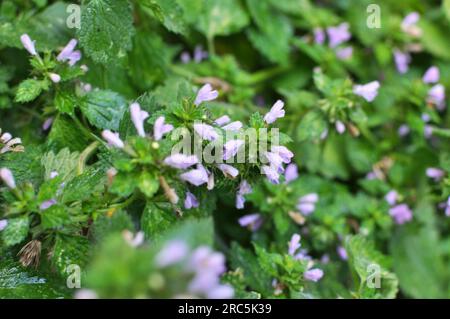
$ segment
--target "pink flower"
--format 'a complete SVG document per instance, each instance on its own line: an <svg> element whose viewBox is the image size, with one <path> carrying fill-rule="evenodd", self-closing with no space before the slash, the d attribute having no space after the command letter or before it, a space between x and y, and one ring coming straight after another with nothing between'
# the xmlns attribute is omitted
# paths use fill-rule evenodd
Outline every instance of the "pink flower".
<svg viewBox="0 0 450 319"><path fill-rule="evenodd" d="M213 90L211 85L209 84L205 84L198 92L198 93L194 102L194 104L198 106L199 105L203 102L208 101L215 100L218 96L218 92L217 90Z"/></svg>
<svg viewBox="0 0 450 319"><path fill-rule="evenodd" d="M411 62L411 56L406 51L405 53L397 49L394 49L394 59L398 72L402 74L406 73L408 71L410 62Z"/></svg>
<svg viewBox="0 0 450 319"><path fill-rule="evenodd" d="M0 177L3 181L10 189L14 189L16 188L16 184L13 176L11 171L7 168L1 168L0 171Z"/></svg>
<svg viewBox="0 0 450 319"><path fill-rule="evenodd" d="M35 47L35 41L32 41L28 34L23 34L20 38L22 43L24 47L31 55L36 56L37 54Z"/></svg>
<svg viewBox="0 0 450 319"><path fill-rule="evenodd" d="M188 191L186 194L186 199L185 197L184 205L185 209L188 209L195 208L199 207L199 203L195 195Z"/></svg>
<svg viewBox="0 0 450 319"><path fill-rule="evenodd" d="M296 252L301 246L300 242L301 238L302 237L298 234L293 234L293 235L291 238L291 239L288 244L288 254L292 256L294 256Z"/></svg>
<svg viewBox="0 0 450 319"><path fill-rule="evenodd" d="M52 82L57 83L59 83L61 80L61 76L55 73L49 73L49 76Z"/></svg>
<svg viewBox="0 0 450 319"><path fill-rule="evenodd" d="M434 180L436 182L438 182L444 177L445 173L443 170L436 168L431 167L426 169L426 175L430 178Z"/></svg>
<svg viewBox="0 0 450 319"><path fill-rule="evenodd" d="M198 163L198 159L197 156L193 155L187 156L189 155L179 154L174 154L164 159L164 164L165 164L171 167L179 169L186 169L189 167Z"/></svg>
<svg viewBox="0 0 450 319"><path fill-rule="evenodd" d="M379 82L377 81L373 81L364 85L355 85L353 88L353 93L364 98L367 102L371 102L375 99L378 94L378 90L380 86Z"/></svg>
<svg viewBox="0 0 450 319"><path fill-rule="evenodd" d="M230 122L232 120L228 117L230 116L225 115L221 117L217 119L216 119L214 123L218 125L218 126L222 126Z"/></svg>
<svg viewBox="0 0 450 319"><path fill-rule="evenodd" d="M283 110L284 106L284 102L280 100L277 100L270 110L264 117L264 119L267 124L271 124L277 120L279 118L281 118L285 116L285 111Z"/></svg>
<svg viewBox="0 0 450 319"><path fill-rule="evenodd" d="M155 122L154 127L154 137L156 141L157 141L161 140L163 136L173 130L173 125L169 124L165 124L165 118L164 116L160 116Z"/></svg>
<svg viewBox="0 0 450 319"><path fill-rule="evenodd" d="M314 36L314 41L315 43L320 45L324 44L325 40L325 33L323 29L321 28L316 28L313 30Z"/></svg>
<svg viewBox="0 0 450 319"><path fill-rule="evenodd" d="M439 109L437 110L443 110L445 107L445 89L443 85L441 84L435 84L428 92L428 101L433 104Z"/></svg>
<svg viewBox="0 0 450 319"><path fill-rule="evenodd" d="M422 33L422 30L417 25L420 19L420 15L416 12L411 12L413 13L408 14L403 20L401 24L401 29L406 33L414 37L420 37Z"/></svg>
<svg viewBox="0 0 450 319"><path fill-rule="evenodd" d="M338 121L335 122L335 126L336 130L339 134L343 134L346 130L345 124L338 120Z"/></svg>
<svg viewBox="0 0 450 319"><path fill-rule="evenodd" d="M130 106L130 111L131 119L137 131L139 136L144 137L145 137L144 124L145 118L146 120L149 116L148 112L141 110L139 103L132 103Z"/></svg>
<svg viewBox="0 0 450 319"><path fill-rule="evenodd" d="M79 51L74 51L75 48L77 44L77 40L72 38L69 42L63 49L57 57L57 60L62 62L69 61L69 65L72 66L76 64L81 58L81 52Z"/></svg>
<svg viewBox="0 0 450 319"><path fill-rule="evenodd" d="M391 206L395 205L395 202L396 204L398 198L398 194L395 190L391 190L385 195L385 199L387 203Z"/></svg>
<svg viewBox="0 0 450 319"><path fill-rule="evenodd" d="M238 152L241 147L244 143L244 141L242 140L231 140L227 142L226 142L224 146L224 150L223 159L226 160L227 160L235 156Z"/></svg>
<svg viewBox="0 0 450 319"><path fill-rule="evenodd" d="M324 273L323 272L321 269L315 268L313 269L312 269L305 271L303 275L305 280L310 281L316 282L322 278Z"/></svg>
<svg viewBox="0 0 450 319"><path fill-rule="evenodd" d="M113 146L119 148L123 148L124 146L124 142L120 139L119 134L120 133L115 133L109 130L105 130L102 132L102 136L108 143L108 145Z"/></svg>
<svg viewBox="0 0 450 319"><path fill-rule="evenodd" d="M335 27L331 27L327 28L327 32L329 39L329 47L334 48L343 43L351 39L351 34L349 31L350 24L346 23L341 23L341 24Z"/></svg>
<svg viewBox="0 0 450 319"><path fill-rule="evenodd" d="M0 220L0 231L2 231L6 228L8 224L8 220L4 219L2 220Z"/></svg>
<svg viewBox="0 0 450 319"><path fill-rule="evenodd" d="M188 253L188 249L187 245L183 242L179 240L173 240L165 245L160 252L156 255L156 264L160 267L166 267L172 265L181 261L186 257Z"/></svg>
<svg viewBox="0 0 450 319"><path fill-rule="evenodd" d="M348 259L348 255L346 249L342 246L338 246L337 249L338 256L339 256L341 260L345 260L344 261Z"/></svg>
<svg viewBox="0 0 450 319"><path fill-rule="evenodd" d="M255 214L246 215L241 217L238 221L241 227L247 227L253 232L258 230L261 226L263 222L263 220L260 214L255 213Z"/></svg>
<svg viewBox="0 0 450 319"><path fill-rule="evenodd" d="M243 125L240 121L236 121L222 127L222 129L226 130L227 131L239 131L243 126Z"/></svg>
<svg viewBox="0 0 450 319"><path fill-rule="evenodd" d="M336 55L338 59L343 60L347 60L351 58L353 54L353 49L351 46L347 46L347 47L340 48L336 50Z"/></svg>
<svg viewBox="0 0 450 319"><path fill-rule="evenodd" d="M438 82L440 77L440 73L439 69L435 66L432 66L426 71L422 78L423 82L429 84Z"/></svg>
<svg viewBox="0 0 450 319"><path fill-rule="evenodd" d="M199 186L203 184L208 182L208 175L206 169L201 165L197 165L197 168L189 171L180 175L180 178L185 181L191 183L192 185Z"/></svg>
<svg viewBox="0 0 450 319"><path fill-rule="evenodd" d="M400 205L395 206L390 209L389 213L394 219L396 223L400 225L405 223L411 220L413 216L413 215L408 205L404 204L400 204Z"/></svg>
<svg viewBox="0 0 450 319"><path fill-rule="evenodd" d="M196 123L198 124L194 124L193 127L195 131L202 139L212 141L216 140L218 138L218 134L217 133L213 127L209 125L200 123Z"/></svg>
<svg viewBox="0 0 450 319"><path fill-rule="evenodd" d="M288 183L298 178L298 168L296 164L290 164L286 167L285 174L285 183Z"/></svg>
<svg viewBox="0 0 450 319"><path fill-rule="evenodd" d="M250 194L252 191L252 189L248 182L246 180L242 180L239 186L239 187L236 198L236 208L239 209L244 209L245 199L244 195Z"/></svg>
<svg viewBox="0 0 450 319"><path fill-rule="evenodd" d="M218 167L223 173L226 176L230 176L228 177L235 178L239 173L239 171L237 169L230 165L226 164L219 164Z"/></svg>
<svg viewBox="0 0 450 319"><path fill-rule="evenodd" d="M274 184L279 184L279 174L276 168L271 167L273 166L264 165L263 167L262 165L262 172L265 176L266 174L267 179Z"/></svg>

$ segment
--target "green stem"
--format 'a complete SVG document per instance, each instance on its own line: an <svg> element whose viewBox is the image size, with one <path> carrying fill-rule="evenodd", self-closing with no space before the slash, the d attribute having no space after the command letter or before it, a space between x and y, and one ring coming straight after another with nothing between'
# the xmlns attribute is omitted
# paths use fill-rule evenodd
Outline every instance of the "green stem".
<svg viewBox="0 0 450 319"><path fill-rule="evenodd" d="M100 142L96 141L95 141L92 143L87 147L83 151L80 156L78 161L77 170L77 175L81 175L83 173L86 163L89 158L98 147L100 144Z"/></svg>

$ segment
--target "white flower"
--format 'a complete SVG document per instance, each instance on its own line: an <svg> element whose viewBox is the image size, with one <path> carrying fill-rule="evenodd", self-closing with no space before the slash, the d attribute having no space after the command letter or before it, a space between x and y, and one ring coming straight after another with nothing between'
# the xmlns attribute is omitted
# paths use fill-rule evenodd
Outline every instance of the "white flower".
<svg viewBox="0 0 450 319"><path fill-rule="evenodd" d="M119 148L123 148L124 146L124 142L120 139L119 134L120 133L115 133L109 130L104 130L102 133L102 137L107 141L110 146L113 146Z"/></svg>
<svg viewBox="0 0 450 319"><path fill-rule="evenodd" d="M148 112L141 110L140 104L136 103L132 103L130 106L130 111L131 119L137 131L139 136L144 137L145 137L144 124L145 118L146 120L149 116Z"/></svg>
<svg viewBox="0 0 450 319"><path fill-rule="evenodd" d="M284 106L284 102L280 100L277 100L270 110L264 117L265 122L269 124L270 124L274 122L279 118L281 118L285 116L285 112L283 108Z"/></svg>
<svg viewBox="0 0 450 319"><path fill-rule="evenodd" d="M202 102L209 101L216 99L218 96L218 91L212 89L212 86L209 84L205 84L198 92L198 93L194 102L195 105L199 106Z"/></svg>
<svg viewBox="0 0 450 319"><path fill-rule="evenodd" d="M14 189L16 188L16 184L13 176L11 171L7 168L1 168L0 171L0 177L3 181L10 189Z"/></svg>

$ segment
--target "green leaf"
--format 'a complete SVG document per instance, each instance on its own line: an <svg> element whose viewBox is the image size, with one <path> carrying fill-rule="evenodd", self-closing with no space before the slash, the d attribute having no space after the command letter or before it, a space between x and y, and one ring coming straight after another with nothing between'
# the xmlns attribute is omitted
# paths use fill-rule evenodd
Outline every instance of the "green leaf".
<svg viewBox="0 0 450 319"><path fill-rule="evenodd" d="M419 24L423 31L423 35L421 36L421 40L424 48L432 54L443 59L450 60L450 43L448 40L448 35L443 32L443 29L436 25L435 25L424 19L421 19Z"/></svg>
<svg viewBox="0 0 450 319"><path fill-rule="evenodd" d="M57 172L62 181L67 181L72 179L75 175L79 157L80 154L77 152L71 152L68 148L64 148L56 154L52 151L46 153L42 156L41 163L44 168L44 175L46 179L50 179L50 174L53 172Z"/></svg>
<svg viewBox="0 0 450 319"><path fill-rule="evenodd" d="M183 18L184 18L183 13L182 7L178 4L176 0L141 0L145 5L151 8L154 14L168 30L173 31L171 32L182 34L186 33L186 27Z"/></svg>
<svg viewBox="0 0 450 319"><path fill-rule="evenodd" d="M158 179L155 175L145 171L140 174L138 184L140 190L144 193L146 197L150 198L158 191L159 187L159 183Z"/></svg>
<svg viewBox="0 0 450 319"><path fill-rule="evenodd" d="M87 146L88 142L88 138L84 132L80 130L74 122L67 116L59 115L54 121L48 138L48 142L51 149L58 151L65 148L69 148L71 151L82 151Z"/></svg>
<svg viewBox="0 0 450 319"><path fill-rule="evenodd" d="M41 81L33 79L28 79L22 82L21 82L16 93L15 101L20 103L24 103L32 101L40 95L42 91L48 89L49 84L47 80L43 80Z"/></svg>
<svg viewBox="0 0 450 319"><path fill-rule="evenodd" d="M76 265L83 269L89 259L89 242L86 238L79 236L58 235L56 239L55 245L53 250L52 261L61 275L67 277L67 267L71 265Z"/></svg>
<svg viewBox="0 0 450 319"><path fill-rule="evenodd" d="M106 177L103 169L90 168L81 175L79 175L74 178L68 183L64 186L61 202L65 203L69 203L75 201L81 201L86 199L90 197L97 189L101 189L103 185L103 181Z"/></svg>
<svg viewBox="0 0 450 319"><path fill-rule="evenodd" d="M449 268L443 262L443 256L438 252L439 240L437 232L428 225L419 229L412 227L404 227L397 232L391 241L390 250L392 254L394 269L400 281L400 286L402 291L409 296L415 298L448 298L446 283L446 278L449 278Z"/></svg>
<svg viewBox="0 0 450 319"><path fill-rule="evenodd" d="M133 222L130 216L124 210L120 210L115 212L112 216L102 215L94 222L93 227L93 236L98 243L109 235L113 233L120 233L125 230L133 231L134 227Z"/></svg>
<svg viewBox="0 0 450 319"><path fill-rule="evenodd" d="M300 123L297 128L297 136L300 141L311 140L318 140L323 132L327 129L328 125L325 117L322 112L318 111L310 111L302 118Z"/></svg>
<svg viewBox="0 0 450 319"><path fill-rule="evenodd" d="M65 114L73 115L76 104L76 98L70 93L66 91L57 91L55 97L54 102L56 109L62 113L67 113Z"/></svg>
<svg viewBox="0 0 450 319"><path fill-rule="evenodd" d="M115 62L119 58L124 56L129 49L130 51L132 44L132 37L134 33L132 12L130 4L128 0L90 0L81 10L82 14L81 19L81 29L78 30L78 36L86 54L91 57L94 61L105 64Z"/></svg>
<svg viewBox="0 0 450 319"><path fill-rule="evenodd" d="M356 273L358 280L357 288L359 292L359 297L364 298L395 298L398 290L398 280L394 273L388 271L389 262L387 258L375 249L374 245L361 235L356 235L347 239L345 247L349 257L349 264L353 272ZM377 287L376 278L371 276L379 276L379 286Z"/></svg>
<svg viewBox="0 0 450 319"><path fill-rule="evenodd" d="M127 108L127 102L121 95L115 92L107 90L99 90L91 92L85 97L85 101L81 105L81 109L83 113L88 119L91 124L96 127L102 129L108 129L116 131L119 129L120 122Z"/></svg>
<svg viewBox="0 0 450 319"><path fill-rule="evenodd" d="M13 246L22 242L27 237L29 228L29 224L30 222L28 216L24 216L22 217L12 218L8 220L8 224L6 228L1 232L2 239L6 246Z"/></svg>
<svg viewBox="0 0 450 319"><path fill-rule="evenodd" d="M66 207L65 206L56 204L41 212L41 226L45 229L58 228L70 222L70 217Z"/></svg>
<svg viewBox="0 0 450 319"><path fill-rule="evenodd" d="M204 3L203 12L199 18L198 27L199 29L207 38L212 39L216 36L225 36L239 31L246 26L249 22L248 16L242 7L239 1L235 0L229 0L225 1L221 0L209 0Z"/></svg>
<svg viewBox="0 0 450 319"><path fill-rule="evenodd" d="M177 221L174 211L170 203L148 203L142 215L141 220L141 227L146 235L146 237L152 239L159 236L166 231L172 227Z"/></svg>

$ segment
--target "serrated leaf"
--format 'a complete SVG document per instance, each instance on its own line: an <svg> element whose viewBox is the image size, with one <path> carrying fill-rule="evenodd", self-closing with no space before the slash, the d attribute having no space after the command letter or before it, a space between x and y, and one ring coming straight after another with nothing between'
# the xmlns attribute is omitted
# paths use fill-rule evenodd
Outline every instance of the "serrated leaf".
<svg viewBox="0 0 450 319"><path fill-rule="evenodd" d="M74 122L68 116L59 115L54 121L48 138L48 142L52 150L58 151L65 148L68 148L72 151L82 151L88 144L88 138L85 133L80 130Z"/></svg>
<svg viewBox="0 0 450 319"><path fill-rule="evenodd" d="M92 0L86 5L82 7L81 27L78 31L78 35L80 43L87 55L91 57L94 61L104 64L114 62L119 58L124 56L129 49L130 51L132 44L132 37L134 33L132 12L129 0Z"/></svg>
<svg viewBox="0 0 450 319"><path fill-rule="evenodd" d="M86 238L79 236L58 235L56 239L52 257L52 261L61 275L67 277L67 267L71 265L76 265L83 269L87 262L89 257L89 242Z"/></svg>
<svg viewBox="0 0 450 319"><path fill-rule="evenodd" d="M41 225L44 229L48 229L57 228L62 226L70 222L70 217L68 212L65 206L56 204L41 212Z"/></svg>
<svg viewBox="0 0 450 319"><path fill-rule="evenodd" d="M155 175L148 172L142 172L139 177L138 185L140 190L144 193L146 197L150 198L158 191L159 187L159 182L156 176Z"/></svg>
<svg viewBox="0 0 450 319"><path fill-rule="evenodd" d="M76 98L70 93L66 91L57 91L54 100L54 102L56 109L62 113L67 113L65 114L73 115L76 104Z"/></svg>
<svg viewBox="0 0 450 319"><path fill-rule="evenodd" d="M302 118L300 123L297 128L297 136L300 141L313 140L318 140L325 130L327 129L328 125L326 120L322 112L318 111L310 111Z"/></svg>
<svg viewBox="0 0 450 319"><path fill-rule="evenodd" d="M100 129L108 129L116 131L119 129L120 122L127 108L126 100L119 94L115 92L106 90L100 90L98 91L94 91L86 95L85 99L81 105L81 109L83 113L87 118L91 124Z"/></svg>
<svg viewBox="0 0 450 319"><path fill-rule="evenodd" d="M161 22L167 29L175 33L183 34L186 33L186 27L183 18L184 18L182 9L176 0L142 0L142 3L151 8L154 14Z"/></svg>
<svg viewBox="0 0 450 319"><path fill-rule="evenodd" d="M173 226L174 226L177 221L172 205L169 203L149 203L145 208L141 218L141 227L146 235L146 237L152 239L159 236Z"/></svg>
<svg viewBox="0 0 450 319"><path fill-rule="evenodd" d="M44 175L46 179L49 179L52 172L57 172L62 181L67 181L71 179L75 176L79 157L80 154L77 152L72 152L67 148L65 148L56 154L52 151L46 153L42 156L41 163L44 168Z"/></svg>
<svg viewBox="0 0 450 319"><path fill-rule="evenodd" d="M48 81L44 80L41 81L33 79L28 79L22 82L21 82L16 93L15 101L20 103L24 103L32 101L40 95L43 90L47 90L49 85Z"/></svg>
<svg viewBox="0 0 450 319"><path fill-rule="evenodd" d="M22 217L12 218L8 220L8 224L6 228L1 232L2 239L6 246L13 246L20 243L27 237L29 228L29 224L30 222L28 216L24 216Z"/></svg>
<svg viewBox="0 0 450 319"><path fill-rule="evenodd" d="M60 201L64 203L69 203L75 201L81 201L89 197L98 189L102 187L102 182L106 177L104 171L101 169L94 168L90 168L82 174L77 176L65 185L63 189L63 195Z"/></svg>

